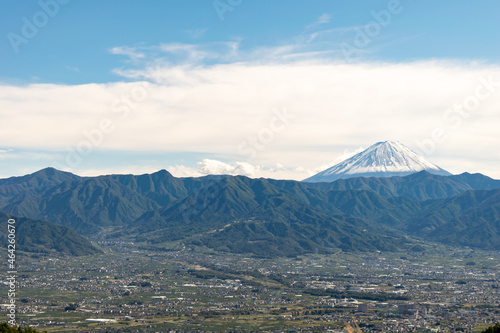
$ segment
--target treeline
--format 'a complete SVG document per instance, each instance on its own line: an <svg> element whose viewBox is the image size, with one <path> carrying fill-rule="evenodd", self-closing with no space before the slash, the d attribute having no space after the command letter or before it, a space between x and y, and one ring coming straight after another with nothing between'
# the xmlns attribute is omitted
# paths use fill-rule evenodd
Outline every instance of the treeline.
<svg viewBox="0 0 500 333"><path fill-rule="evenodd" d="M24 328L20 327L21 326L15 328L11 326L10 327L7 323L3 322L4 323L0 323L0 333L36 333L40 332L36 330L29 327Z"/></svg>
<svg viewBox="0 0 500 333"><path fill-rule="evenodd" d="M495 326L492 326L482 332L483 333L500 333L500 324L497 323Z"/></svg>
<svg viewBox="0 0 500 333"><path fill-rule="evenodd" d="M329 296L333 298L341 299L346 298L350 298L368 300L383 302L390 300L409 300L410 298L406 296L394 295L389 294L385 293L370 293L366 292L344 291L327 290L315 289L304 289L303 292L315 296Z"/></svg>

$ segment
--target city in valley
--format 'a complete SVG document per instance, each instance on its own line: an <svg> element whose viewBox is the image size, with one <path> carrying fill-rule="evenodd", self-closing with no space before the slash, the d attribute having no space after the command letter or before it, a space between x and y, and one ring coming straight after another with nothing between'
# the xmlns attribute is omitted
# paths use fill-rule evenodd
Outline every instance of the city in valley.
<svg viewBox="0 0 500 333"><path fill-rule="evenodd" d="M183 248L167 251L128 242L102 240L96 243L103 253L90 256L71 256L18 252L18 283L17 322L23 326L28 325L40 331L55 332L195 332L236 331L301 332L480 332L500 320L500 282L498 276L500 265L499 253L421 243L399 252L340 252L328 255L310 254L293 258L268 259L217 252L204 248ZM0 291L4 304L8 287L5 282Z"/></svg>
<svg viewBox="0 0 500 333"><path fill-rule="evenodd" d="M429 332L452 333L500 333L500 19L500 1L324 0L208 0L204 1L126 0L86 1L52 0L0 1L0 177L0 233L3 237L0 276L0 333L164 333L312 333Z"/></svg>

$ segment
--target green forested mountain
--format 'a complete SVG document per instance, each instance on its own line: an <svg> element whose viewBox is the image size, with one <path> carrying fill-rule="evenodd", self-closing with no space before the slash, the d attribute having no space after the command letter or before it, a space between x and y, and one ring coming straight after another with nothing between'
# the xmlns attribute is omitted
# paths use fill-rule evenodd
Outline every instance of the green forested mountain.
<svg viewBox="0 0 500 333"><path fill-rule="evenodd" d="M440 199L454 196L469 190L488 189L500 188L500 181L491 179L485 175L464 173L460 175L446 176L433 175L425 171L420 172L403 177L377 178L356 178L344 179L329 183L304 183L307 187L325 190L347 190L352 189L373 191L385 197L393 197L402 196L419 201L433 199Z"/></svg>
<svg viewBox="0 0 500 333"><path fill-rule="evenodd" d="M301 199L272 185L265 180L242 177L225 177L215 184L211 184L208 188L204 188L173 206L161 211L150 212L142 216L132 224L131 233L144 233L143 238L157 241L185 239L189 243L208 246L216 249L237 252L249 252L265 256L282 255L295 255L311 252L330 252L338 248L346 250L395 250L394 242L405 243L404 237L400 233L381 227L376 227L369 221L345 215L334 215L326 211L313 208Z"/></svg>
<svg viewBox="0 0 500 333"><path fill-rule="evenodd" d="M29 218L19 217L0 211L0 221L2 221L7 230L7 220L12 219L16 221L15 225L16 245L16 250L31 252L44 253L57 252L76 256L93 254L102 252L95 247L86 239L67 227L40 220L36 220Z"/></svg>
<svg viewBox="0 0 500 333"><path fill-rule="evenodd" d="M45 169L30 175L0 180L0 209L21 216L47 220L73 229L82 235L91 237L110 227L115 229L114 237L124 237L156 243L176 241L236 252L249 252L260 255L293 255L309 252L328 252L336 249L351 250L389 250L404 241L404 235L446 243L487 248L498 248L500 195L493 189L500 188L499 181L480 175L437 176L422 172L403 177L381 178L355 178L328 183L308 183L293 181L266 179L252 179L240 176L210 176L198 178L175 178L165 170L145 175L113 175L94 177L81 177L53 169Z"/></svg>
<svg viewBox="0 0 500 333"><path fill-rule="evenodd" d="M47 191L56 185L66 181L79 180L82 178L70 173L60 171L53 168L47 168L34 173L20 177L13 177L5 179L0 179L0 203L3 207L10 202L15 202L23 199L24 198L35 197Z"/></svg>
<svg viewBox="0 0 500 333"><path fill-rule="evenodd" d="M430 240L458 245L471 246L486 249L500 250L500 190L483 190L469 191L454 197L446 199L424 202L422 213L416 215L407 226L406 230L411 233L425 238Z"/></svg>

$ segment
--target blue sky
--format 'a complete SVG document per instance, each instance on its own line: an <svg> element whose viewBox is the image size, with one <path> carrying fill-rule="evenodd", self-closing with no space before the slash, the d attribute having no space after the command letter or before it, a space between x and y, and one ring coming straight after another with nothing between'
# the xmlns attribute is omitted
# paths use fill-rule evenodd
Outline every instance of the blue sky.
<svg viewBox="0 0 500 333"><path fill-rule="evenodd" d="M492 1L347 1L295 1L231 0L209 1L55 0L25 1L5 0L0 3L0 82L3 92L0 96L3 133L0 146L1 176L18 175L51 165L82 174L118 172L146 172L166 168L179 175L196 175L214 172L244 173L249 175L301 179L359 149L385 139L400 140L451 172L476 171L500 177L492 165L500 161L500 156L476 157L495 148L499 140L493 128L500 87L467 114L454 113L455 121L446 113L454 104L466 103L483 80L497 82L500 50L500 3ZM68 163L68 154L87 138L82 132L92 132L103 119L111 121L113 130L105 134L78 163ZM270 125L285 108L296 117L280 131ZM126 117L117 119L116 100L133 94ZM269 128L273 137L248 150L252 135L264 137ZM445 131L446 139L436 140L432 134L436 129ZM346 93L342 85L344 81L351 85ZM162 129L161 121L169 122Z"/></svg>
<svg viewBox="0 0 500 333"><path fill-rule="evenodd" d="M14 52L7 37L1 38L0 71L2 80L26 83L43 82L74 84L117 81L123 79L112 74L112 69L122 66L124 57L110 54L109 49L118 46L144 46L175 42L182 43L201 43L242 39L241 48L250 50L259 47L284 45L307 31L307 27L325 13L331 18L319 29L311 26L310 31L352 27L364 25L373 19L371 12L385 9L390 1L267 1L261 0L243 1L231 11L225 11L221 22L212 1L143 1L123 0L119 1L73 0L61 6L57 14L49 20L27 44L20 44L18 53ZM430 58L473 59L488 61L497 61L500 50L496 31L500 31L500 3L492 1L417 1L401 0L402 13L393 16L391 23L369 46L370 53L366 58L393 61L407 61ZM33 16L42 9L37 1L12 1L6 0L1 2L1 36L7 36L11 31L20 35L24 17L32 21ZM345 33L343 37L348 41L353 34Z"/></svg>

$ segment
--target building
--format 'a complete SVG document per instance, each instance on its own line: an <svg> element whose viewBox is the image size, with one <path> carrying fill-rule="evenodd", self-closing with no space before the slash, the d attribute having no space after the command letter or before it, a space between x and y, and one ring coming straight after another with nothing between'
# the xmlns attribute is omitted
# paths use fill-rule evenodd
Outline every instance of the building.
<svg viewBox="0 0 500 333"><path fill-rule="evenodd" d="M418 312L417 305L418 304L412 303L401 303L403 304L398 304L398 313L408 315L414 314Z"/></svg>
<svg viewBox="0 0 500 333"><path fill-rule="evenodd" d="M358 311L363 313L367 313L369 309L369 304L363 303L358 305Z"/></svg>

